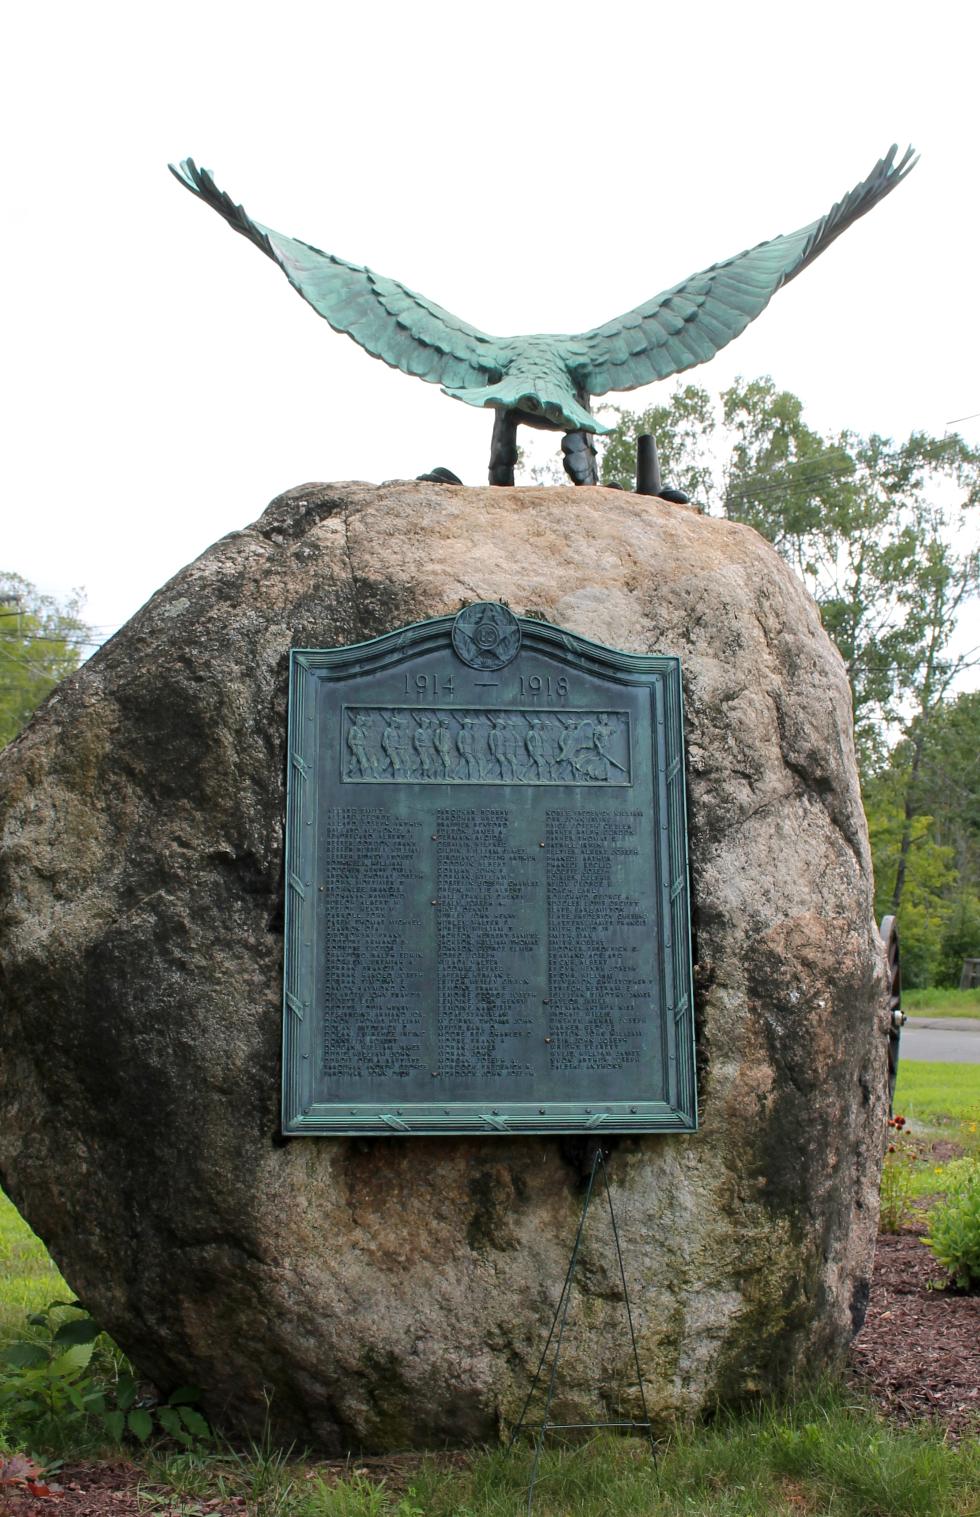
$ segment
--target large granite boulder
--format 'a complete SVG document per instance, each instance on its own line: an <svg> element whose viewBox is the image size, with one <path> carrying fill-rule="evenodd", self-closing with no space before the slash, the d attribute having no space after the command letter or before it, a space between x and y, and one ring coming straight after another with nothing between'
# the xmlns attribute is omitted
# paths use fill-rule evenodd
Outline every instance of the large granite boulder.
<svg viewBox="0 0 980 1517"><path fill-rule="evenodd" d="M330 1450L492 1439L520 1407L556 1301L581 1203L586 1140L497 1137L282 1140L278 1135L287 650L348 643L485 598L626 650L680 654L684 672L701 1122L697 1135L612 1140L611 1171L649 1405L658 1419L786 1385L796 1373L832 1364L862 1321L874 1245L885 1098L887 1016L844 668L797 578L752 530L651 499L597 488L479 489L396 482L302 486L277 499L254 526L225 538L169 582L91 662L60 688L0 760L0 1181L47 1244L69 1282L146 1375L162 1387L197 1382L212 1414L258 1426L268 1391L279 1431ZM616 1398L630 1365L611 1236L598 1211L586 1231L579 1330L567 1335L559 1378L560 1411L573 1421L637 1403Z"/></svg>

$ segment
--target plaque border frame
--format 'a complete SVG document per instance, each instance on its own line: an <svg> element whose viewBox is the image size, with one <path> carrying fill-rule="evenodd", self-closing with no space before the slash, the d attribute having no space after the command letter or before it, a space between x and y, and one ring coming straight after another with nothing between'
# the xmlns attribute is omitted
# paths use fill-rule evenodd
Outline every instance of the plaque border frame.
<svg viewBox="0 0 980 1517"><path fill-rule="evenodd" d="M519 617L523 651L570 656L587 671L622 684L648 686L653 700L653 726L659 761L654 767L660 791L658 852L664 927L670 931L660 961L663 967L661 1039L668 1100L556 1101L316 1102L311 1066L316 893L315 878L317 819L316 692L322 676L366 673L401 661L406 652L452 651L453 614L404 627L365 642L328 649L295 648L290 651L285 846L285 896L281 1129L284 1136L533 1135L588 1133L691 1133L698 1125L684 759L681 661L674 655L637 654L611 648L537 618Z"/></svg>

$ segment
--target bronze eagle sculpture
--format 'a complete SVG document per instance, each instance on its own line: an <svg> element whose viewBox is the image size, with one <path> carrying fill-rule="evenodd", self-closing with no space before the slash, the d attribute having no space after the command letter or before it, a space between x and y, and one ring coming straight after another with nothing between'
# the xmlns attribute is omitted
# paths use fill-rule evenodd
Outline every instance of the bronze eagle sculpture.
<svg viewBox="0 0 980 1517"><path fill-rule="evenodd" d="M179 180L279 265L299 294L337 331L347 334L372 355L409 374L441 386L445 394L476 406L495 408L489 475L491 484L513 484L518 423L562 431L565 470L577 485L598 481L592 434L610 431L591 415L590 397L646 385L710 360L764 310L775 292L809 265L848 227L892 191L918 161L909 147L898 162L895 144L867 176L824 216L791 234L775 237L690 277L625 314L580 335L548 334L496 337L475 328L400 283L256 223L190 157L171 170Z"/></svg>

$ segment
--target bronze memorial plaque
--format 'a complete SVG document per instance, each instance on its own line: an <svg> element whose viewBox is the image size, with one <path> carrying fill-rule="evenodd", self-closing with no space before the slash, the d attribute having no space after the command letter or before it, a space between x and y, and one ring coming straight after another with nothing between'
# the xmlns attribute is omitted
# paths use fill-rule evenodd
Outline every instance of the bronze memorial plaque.
<svg viewBox="0 0 980 1517"><path fill-rule="evenodd" d="M696 1113L680 666L676 658L622 653L486 601L356 646L291 654L287 811L283 1130L287 1134L535 1133L693 1131Z"/></svg>

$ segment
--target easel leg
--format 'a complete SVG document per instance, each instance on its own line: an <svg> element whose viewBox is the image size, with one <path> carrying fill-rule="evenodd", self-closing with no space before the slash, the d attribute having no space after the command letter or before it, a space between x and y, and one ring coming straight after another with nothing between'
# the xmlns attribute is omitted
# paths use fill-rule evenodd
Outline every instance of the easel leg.
<svg viewBox="0 0 980 1517"><path fill-rule="evenodd" d="M612 1230L614 1238L633 1355L637 1386L639 1393L643 1417L642 1425L646 1426L650 1443L652 1456L656 1458L656 1447L646 1402L640 1365L622 1252L608 1178L607 1166L600 1159Z"/></svg>
<svg viewBox="0 0 980 1517"><path fill-rule="evenodd" d="M532 1399L539 1382L557 1327L557 1335L542 1420L537 1435L528 1490L527 1512L530 1517L545 1435L551 1430L615 1427L645 1430L650 1442L652 1456L656 1458L656 1449L646 1403L620 1242L602 1147L596 1146L578 1227L565 1279L545 1345L519 1418L513 1430L509 1445L512 1450L523 1425ZM614 1239L629 1329L634 1365L644 1420L637 1422L627 1421L572 1424L552 1424L549 1419L557 1378L557 1371L568 1314L573 1283L585 1224L597 1176L601 1168Z"/></svg>
<svg viewBox="0 0 980 1517"><path fill-rule="evenodd" d="M522 1423L542 1369L560 1315L560 1323L542 1420L536 1441L528 1492L527 1513L531 1514L534 1488L536 1483L545 1434L549 1427L548 1417L553 1398L562 1343L570 1302L572 1285L585 1223L592 1195L597 1170L602 1161L601 1148L597 1146L594 1156L575 1240L563 1288L542 1357L520 1419L511 1441L512 1446Z"/></svg>

